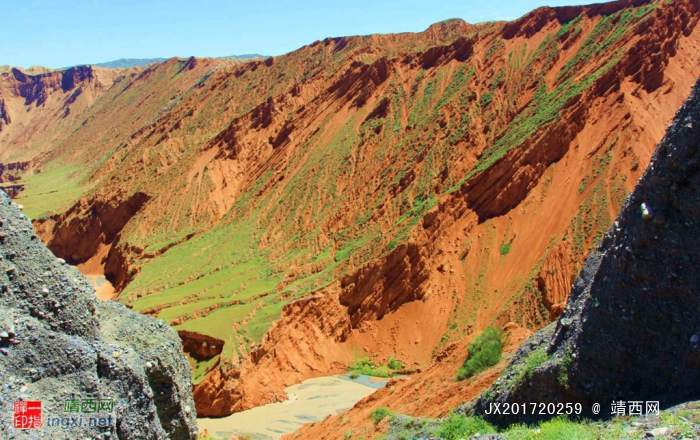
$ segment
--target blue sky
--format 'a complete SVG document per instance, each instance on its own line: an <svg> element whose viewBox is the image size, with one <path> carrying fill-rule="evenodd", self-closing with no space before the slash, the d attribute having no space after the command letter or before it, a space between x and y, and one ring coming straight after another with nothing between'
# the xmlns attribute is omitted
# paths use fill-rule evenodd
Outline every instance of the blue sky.
<svg viewBox="0 0 700 440"><path fill-rule="evenodd" d="M461 18L471 23L485 21L514 19L539 6L555 6L587 3L591 1L541 0L494 0L480 1L458 0L315 0L294 2L275 0L63 0L14 0L2 4L3 23L0 27L0 64L24 67L39 65L53 68L109 61L121 58L147 58L181 56L222 56L249 53L279 55L326 37L367 34L422 31L431 24L449 18Z"/></svg>

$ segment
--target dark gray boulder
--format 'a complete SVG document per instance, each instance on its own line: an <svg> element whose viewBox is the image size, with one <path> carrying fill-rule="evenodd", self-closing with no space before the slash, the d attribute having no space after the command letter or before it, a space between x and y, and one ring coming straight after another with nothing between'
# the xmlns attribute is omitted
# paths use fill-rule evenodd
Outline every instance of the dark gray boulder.
<svg viewBox="0 0 700 440"><path fill-rule="evenodd" d="M194 439L197 433L195 407L191 392L191 370L181 350L181 342L176 332L161 321L131 311L121 304L96 300L91 284L78 271L53 255L34 234L31 224L14 203L0 190L0 438L103 439ZM97 414L66 412L65 401L103 398L114 403L112 426L75 426L61 426L57 419L82 417L85 425ZM54 420L45 419L43 428L18 430L13 427L14 403L18 401L42 401L42 413Z"/></svg>
<svg viewBox="0 0 700 440"><path fill-rule="evenodd" d="M700 81L679 111L653 156L649 167L626 202L616 222L587 260L580 276L575 282L566 307L560 319L538 332L518 350L511 363L492 388L462 410L500 424L537 421L551 415L485 415L492 403L581 403L585 414L591 416L594 403L601 404L600 416L610 415L613 401L660 401L661 408L698 396L700 390Z"/></svg>

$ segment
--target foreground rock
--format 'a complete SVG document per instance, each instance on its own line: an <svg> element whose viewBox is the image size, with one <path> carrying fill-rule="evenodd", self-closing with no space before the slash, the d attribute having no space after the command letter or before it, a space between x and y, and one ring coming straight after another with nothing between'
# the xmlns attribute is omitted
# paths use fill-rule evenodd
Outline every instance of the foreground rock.
<svg viewBox="0 0 700 440"><path fill-rule="evenodd" d="M607 232L598 249L591 254L574 286L567 305L560 319L535 335L519 349L512 363L491 389L484 393L468 410L497 424L531 421L547 416L487 414L492 403L581 402L587 416L595 402L601 405L601 415L610 415L613 402L660 401L662 408L698 395L700 391L700 272L697 268L700 261L700 133L700 85L696 85L688 101L681 107L667 133L655 152L650 165L626 203L613 227Z"/></svg>
<svg viewBox="0 0 700 440"><path fill-rule="evenodd" d="M32 225L4 193L0 192L0 342L0 438L41 438L64 439L70 438L177 439L195 438L197 432L191 388L190 368L182 353L180 341L175 331L155 319L134 313L118 303L96 301L90 283L74 268L55 258L33 233ZM16 430L13 425L14 404L19 401L41 401L45 425L37 429ZM66 401L84 403L88 398L113 402L112 421L106 421L103 426L76 426L69 419L82 417L84 425L93 417L107 413L89 413L89 407L78 409L66 407Z"/></svg>

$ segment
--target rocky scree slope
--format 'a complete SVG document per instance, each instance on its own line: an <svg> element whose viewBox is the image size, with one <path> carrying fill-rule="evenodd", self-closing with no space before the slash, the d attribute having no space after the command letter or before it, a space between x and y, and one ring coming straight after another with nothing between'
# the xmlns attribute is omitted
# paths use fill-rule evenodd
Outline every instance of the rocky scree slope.
<svg viewBox="0 0 700 440"><path fill-rule="evenodd" d="M494 385L475 401L470 411L495 423L530 422L531 418L484 414L491 403L560 402L581 402L589 411L594 402L602 405L603 415L611 410L611 401L661 401L662 407L698 396L700 388L700 274L697 270L700 254L697 238L700 232L700 81L686 103L682 106L657 149L648 168L624 206L614 226L608 230L599 247L590 255L573 287L568 303L560 319L541 330L519 349L512 363Z"/></svg>
<svg viewBox="0 0 700 440"><path fill-rule="evenodd" d="M32 225L8 196L0 191L0 341L0 437L5 439L18 438L67 438L178 439L195 438L197 433L189 366L182 352L181 344L176 332L161 321L132 312L119 303L98 301L90 284L78 271L53 255L33 233ZM64 400L91 398L113 399L117 423L111 428L63 428L46 426L36 430L17 431L13 427L13 402L21 400L37 400L42 402L43 413L58 417L72 415L64 413Z"/></svg>

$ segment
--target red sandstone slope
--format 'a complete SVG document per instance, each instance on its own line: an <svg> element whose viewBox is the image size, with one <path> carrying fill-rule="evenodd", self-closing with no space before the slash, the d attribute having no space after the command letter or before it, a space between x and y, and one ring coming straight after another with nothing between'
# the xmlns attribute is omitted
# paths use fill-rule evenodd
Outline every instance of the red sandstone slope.
<svg viewBox="0 0 700 440"><path fill-rule="evenodd" d="M285 386L310 377L344 371L352 359L365 352L381 363L393 356L409 366L426 370L392 394L411 396L412 402L382 392L375 401L404 412L440 414L462 398L463 386L452 381L470 336L491 324L514 327L516 341L558 313L575 273L599 232L605 229L649 159L652 150L700 71L696 1L619 2L582 8L540 9L514 22L471 26L457 20L434 26L424 33L323 40L284 56L238 65L219 64L209 60L172 60L115 83L48 147L47 158L84 165L87 187L79 203L35 224L42 237L56 253L77 264L98 259L122 293L120 300L190 332L196 331L224 341L223 354L200 366L209 373L194 389L200 415L220 415L279 399ZM419 397L429 381L440 390L441 402ZM40 140L30 140L28 151L44 151Z"/></svg>
<svg viewBox="0 0 700 440"><path fill-rule="evenodd" d="M270 398L269 389L281 391L283 386L317 374L343 371L358 347L385 362L390 356L412 361L413 366L429 366L431 354L439 353L446 345L493 323L503 326L510 321L536 328L558 312L595 231L604 229L620 205L625 189L637 179L677 105L681 104L699 70L694 31L686 41L680 29L666 30L666 19L657 19L659 29L647 28L620 65L597 83L593 90L572 101L561 120L529 139L521 148L514 150L452 194L444 196L415 229L408 244L324 289L319 295L290 304L284 309L282 320L273 326L261 347L227 378L218 371L195 389L198 400L212 406L214 414L236 401L234 408L245 408ZM653 68L638 61L638 51L669 45L677 56L652 61L665 68L661 85L639 83L641 72L653 72ZM451 383L458 364L451 364L438 374L447 393L459 401L461 386ZM548 10L540 10L522 19L525 28L543 14L552 18ZM424 405L394 408L417 413L425 412ZM657 41L662 27L676 42ZM605 171L607 178L596 187L593 178ZM406 389L425 381L420 374ZM465 342L459 342L459 351L463 357ZM329 426L321 425L314 433L319 433ZM546 21L536 26L548 30ZM690 66L692 74L682 72Z"/></svg>
<svg viewBox="0 0 700 440"><path fill-rule="evenodd" d="M657 50L634 50L637 56L644 54L646 58L630 60L630 65L642 72L654 71L644 64L650 62L665 66L664 75L656 74L657 93L644 96L634 86L634 80L618 78L599 89L602 95L594 97L587 110L570 148L557 163L554 171L532 188L518 207L496 221L496 230L505 227L506 231L504 238L520 236L519 231L530 231L529 243L545 239L567 203L574 202L577 193L585 193L589 188L585 177L575 171L599 152L606 144L599 139L614 137L621 127L635 134L626 143L635 142L635 148L645 144L645 154L651 154L650 139L660 139L663 131L682 99L669 99L673 93L670 78L676 72L675 78L682 78L684 69L693 69L685 81L684 90L697 74L697 53L690 43L685 48L685 54L676 52L678 46L660 38L649 37L654 43L646 46ZM369 416L373 409L384 406L400 413L425 416L446 416L456 405L474 398L499 375L500 366L465 382L454 382L454 373L463 360L467 345L464 339L443 350L426 370L406 381L399 381L363 400L348 412L305 427L287 438L340 439L348 432L371 439L385 431L385 423L374 427ZM574 258L575 244L569 241L578 221L575 217L572 224L564 228L566 239L550 247L533 274L531 288L542 295L542 303L553 317L562 311L560 303L566 299L577 266L570 264ZM519 24L537 22L544 16L578 15L579 11L572 12L572 7L552 10L541 10L521 19ZM507 325L511 348L515 347L528 336L511 323ZM545 216L539 213L538 203L551 196L552 189L558 193L553 203L545 204ZM641 151L630 147L611 159L615 163ZM633 177L637 178L637 169L644 168L648 155L640 163L636 158L629 163ZM503 267L499 280L518 272L511 267ZM659 59L671 46L675 59ZM650 34L662 35L662 31L651 26L644 30ZM582 216L593 207L584 203L577 215ZM495 322L503 327L507 316L496 315ZM512 309L506 314L516 318L521 311ZM564 137L567 130L565 126L558 134ZM512 169L523 170L521 162ZM496 165L491 172L492 176L498 174ZM690 62L683 57L692 53ZM462 192L463 197L469 198L469 192ZM448 209L440 209L444 213L453 213ZM611 214L617 211L618 205L613 207ZM524 225L531 219L530 228ZM511 225L519 225L511 231ZM483 235L489 230L481 229ZM557 176L566 167L566 172ZM522 155L515 160L522 161ZM647 114L639 109L652 112ZM693 34L686 30L684 34Z"/></svg>
<svg viewBox="0 0 700 440"><path fill-rule="evenodd" d="M51 143L65 135L60 126L73 119L93 104L122 76L135 75L138 70L118 71L98 68L90 66L82 66L59 71L49 71L37 74L29 74L19 69L11 69L0 74L0 141L2 145L0 159L5 159L11 156L19 158L35 158L52 149Z"/></svg>

